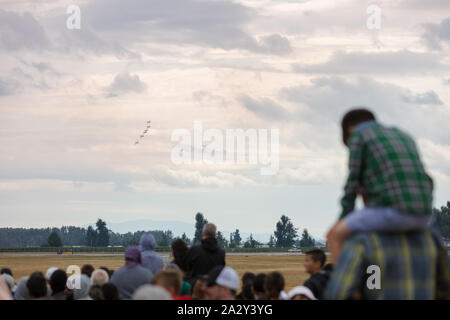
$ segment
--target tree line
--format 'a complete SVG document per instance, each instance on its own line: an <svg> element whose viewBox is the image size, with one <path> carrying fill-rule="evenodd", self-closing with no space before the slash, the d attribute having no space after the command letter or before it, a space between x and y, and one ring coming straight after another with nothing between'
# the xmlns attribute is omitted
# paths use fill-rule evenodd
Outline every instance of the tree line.
<svg viewBox="0 0 450 320"><path fill-rule="evenodd" d="M68 246L84 246L97 247L138 245L143 232L152 232L158 245L163 247L169 246L175 238L171 230L154 230L130 232L121 234L110 231L105 221L98 219L94 227L85 228L70 226L63 226L59 228L0 228L0 247L6 247L49 246L53 247ZM283 248L292 247L313 247L317 245L316 240L311 236L306 228L300 233L288 216L282 215L275 226L275 230L271 236L268 243L262 243L254 239L252 233L246 240L242 239L239 228L227 236L221 231L217 232L218 245L223 248L235 248L239 247L250 248L255 248L263 246ZM439 209L433 208L433 227L445 238L450 238L450 201ZM193 239L189 239L185 233L179 237L190 245L200 244L203 226L209 222L202 213L198 212L195 217L195 231Z"/></svg>

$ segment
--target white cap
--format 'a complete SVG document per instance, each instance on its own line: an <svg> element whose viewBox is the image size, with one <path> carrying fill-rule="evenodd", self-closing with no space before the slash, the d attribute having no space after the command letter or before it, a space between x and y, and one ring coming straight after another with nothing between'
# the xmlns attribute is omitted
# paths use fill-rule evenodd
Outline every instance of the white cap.
<svg viewBox="0 0 450 320"><path fill-rule="evenodd" d="M49 282L54 271L58 270L58 268L56 267L51 267L47 269L46 274L46 278Z"/></svg>
<svg viewBox="0 0 450 320"><path fill-rule="evenodd" d="M230 288L232 290L237 291L239 287L240 282L239 277L236 271L229 267L224 267L218 275L214 282L218 285Z"/></svg>
<svg viewBox="0 0 450 320"><path fill-rule="evenodd" d="M311 300L317 300L317 299L314 295L310 289L304 286L299 286L295 287L289 291L288 296L289 300L293 298L294 296L299 295L303 295L307 297Z"/></svg>

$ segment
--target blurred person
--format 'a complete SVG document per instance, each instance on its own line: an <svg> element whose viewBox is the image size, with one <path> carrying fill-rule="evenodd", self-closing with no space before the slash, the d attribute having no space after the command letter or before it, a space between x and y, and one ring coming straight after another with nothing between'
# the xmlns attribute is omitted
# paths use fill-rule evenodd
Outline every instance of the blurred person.
<svg viewBox="0 0 450 320"><path fill-rule="evenodd" d="M169 270L163 270L157 273L152 279L151 284L162 287L168 291L173 300L180 295L181 288L182 282L182 274L180 270L174 269Z"/></svg>
<svg viewBox="0 0 450 320"><path fill-rule="evenodd" d="M110 282L108 282L101 287L104 300L120 300L119 292L116 286Z"/></svg>
<svg viewBox="0 0 450 320"><path fill-rule="evenodd" d="M327 234L328 244L333 264L338 260L342 244L351 235L360 232L403 232L426 229L431 222L433 181L426 172L414 140L406 133L396 128L383 125L376 120L374 114L366 109L355 109L346 113L341 122L343 143L349 148L349 171L344 188L344 194L341 200L342 209L337 223L333 225ZM365 207L355 211L355 200L358 194L362 195Z"/></svg>
<svg viewBox="0 0 450 320"><path fill-rule="evenodd" d="M184 260L189 250L189 248L185 241L179 238L177 238L172 242L171 247L171 253L174 259L170 262L174 264L175 264L183 271L187 270L186 269L184 264Z"/></svg>
<svg viewBox="0 0 450 320"><path fill-rule="evenodd" d="M242 291L236 296L236 300L254 300L253 293L252 295L251 289L253 281L255 277L255 274L250 272L246 272L242 277L241 282L242 280ZM246 289L245 295L244 293L244 289Z"/></svg>
<svg viewBox="0 0 450 320"><path fill-rule="evenodd" d="M313 293L308 287L302 286L297 286L290 290L288 294L288 300L317 300Z"/></svg>
<svg viewBox="0 0 450 320"><path fill-rule="evenodd" d="M100 285L94 284L90 286L89 293L89 297L93 300L104 300L104 298L102 288Z"/></svg>
<svg viewBox="0 0 450 320"><path fill-rule="evenodd" d="M67 281L67 276L66 272L60 269L56 269L58 270L53 271L49 281L50 286L52 294L51 295L51 299L54 300L66 300L67 298L66 294L65 293L65 289Z"/></svg>
<svg viewBox="0 0 450 320"><path fill-rule="evenodd" d="M338 261L332 274L325 292L325 298L334 300L353 299L357 298L371 300L428 300L437 299L450 300L450 259L448 255L447 248L443 245L442 240L434 231L425 230L400 233L372 232L365 232L354 235L345 241ZM373 268L369 287L368 271L369 266Z"/></svg>
<svg viewBox="0 0 450 320"><path fill-rule="evenodd" d="M93 271L91 275L91 285L97 285L101 287L101 286L109 281L109 276L107 272L103 269L97 269Z"/></svg>
<svg viewBox="0 0 450 320"><path fill-rule="evenodd" d="M211 270L207 276L207 287L205 297L206 300L235 300L236 292L239 287L239 277L235 270L229 267L217 266Z"/></svg>
<svg viewBox="0 0 450 320"><path fill-rule="evenodd" d="M27 282L29 278L29 276L25 276L25 277L20 278L17 284L17 286L14 295L15 300L28 300L30 299L29 292L27 286Z"/></svg>
<svg viewBox="0 0 450 320"><path fill-rule="evenodd" d="M215 266L225 266L225 252L218 247L216 236L216 225L209 223L204 225L202 233L202 237L201 244L191 247L185 257L184 262L186 273L185 277L191 284L197 277L208 274Z"/></svg>
<svg viewBox="0 0 450 320"><path fill-rule="evenodd" d="M9 289L11 292L12 295L16 288L16 286L15 281L13 277L9 274L7 273L5 273L0 276L4 281L7 285Z"/></svg>
<svg viewBox="0 0 450 320"><path fill-rule="evenodd" d="M0 277L0 300L13 300L13 297L7 283L4 281L3 277Z"/></svg>
<svg viewBox="0 0 450 320"><path fill-rule="evenodd" d="M207 276L203 276L198 278L194 281L194 282L192 286L192 300L204 300L205 298L207 287Z"/></svg>
<svg viewBox="0 0 450 320"><path fill-rule="evenodd" d="M174 269L179 271L180 273L181 271L182 278L183 280L181 286L180 293L178 298L190 296L192 287L192 285L188 282L184 280L183 272L181 270L178 265L172 262L165 267L165 270L170 270Z"/></svg>
<svg viewBox="0 0 450 320"><path fill-rule="evenodd" d="M142 235L140 239L140 244L139 249L141 253L142 267L147 268L153 275L162 270L163 268L163 260L160 254L159 254L154 250L156 246L156 241L152 233L148 232Z"/></svg>
<svg viewBox="0 0 450 320"><path fill-rule="evenodd" d="M86 264L82 266L81 270L81 274L85 274L86 275L90 278L92 274L92 272L96 269L90 264Z"/></svg>
<svg viewBox="0 0 450 320"><path fill-rule="evenodd" d="M89 297L89 292L91 284L90 278L85 274L80 274L82 275L75 275L80 278L79 279L79 287L76 286L73 290L73 296L74 300L92 300L90 296Z"/></svg>
<svg viewBox="0 0 450 320"><path fill-rule="evenodd" d="M171 300L171 297L168 291L161 287L149 284L145 284L147 285L140 286L133 295L132 298L134 300Z"/></svg>
<svg viewBox="0 0 450 320"><path fill-rule="evenodd" d="M135 246L131 246L126 249L125 256L125 265L116 271L111 278L110 282L114 284L118 289L120 298L126 300L131 299L134 292L140 286L145 284L149 284L153 276L152 272L148 269L141 266L141 254L139 248Z"/></svg>
<svg viewBox="0 0 450 320"><path fill-rule="evenodd" d="M4 267L0 269L0 275L5 274L5 273L8 274L13 277L13 274L10 268Z"/></svg>
<svg viewBox="0 0 450 320"><path fill-rule="evenodd" d="M261 273L257 275L253 281L252 286L252 292L255 300L265 300L266 298L265 290L264 285L265 287L266 274L262 273Z"/></svg>
<svg viewBox="0 0 450 320"><path fill-rule="evenodd" d="M274 271L268 274L265 280L264 289L266 297L269 300L281 300L282 298L281 293L282 295L283 289L284 291L285 281L283 275L279 272Z"/></svg>
<svg viewBox="0 0 450 320"><path fill-rule="evenodd" d="M48 299L47 292L47 282L42 272L33 272L28 279L26 283L30 299L33 300L44 300Z"/></svg>
<svg viewBox="0 0 450 320"><path fill-rule="evenodd" d="M304 264L305 270L311 277L304 282L304 286L308 287L312 292L316 298L320 300L323 299L323 294L325 290L331 275L332 268L330 264L325 267L326 257L325 252L320 249L313 249L305 252L305 260Z"/></svg>

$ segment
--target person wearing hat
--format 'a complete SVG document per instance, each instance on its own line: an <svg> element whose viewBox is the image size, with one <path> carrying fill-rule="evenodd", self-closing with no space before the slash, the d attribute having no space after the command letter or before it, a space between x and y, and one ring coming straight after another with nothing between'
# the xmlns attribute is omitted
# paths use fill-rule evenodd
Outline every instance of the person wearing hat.
<svg viewBox="0 0 450 320"><path fill-rule="evenodd" d="M217 266L210 271L207 277L207 287L205 297L206 300L235 300L236 293L239 287L240 280L238 275L236 271L229 267Z"/></svg>
<svg viewBox="0 0 450 320"><path fill-rule="evenodd" d="M142 267L141 262L141 253L138 247L134 246L131 246L126 249L125 256L125 265L113 273L110 282L114 284L117 288L119 292L120 298L126 300L131 299L133 294L136 289L145 284L150 284L150 282L153 277L153 273L149 269Z"/></svg>
<svg viewBox="0 0 450 320"><path fill-rule="evenodd" d="M288 299L291 300L317 300L313 293L308 287L302 286L297 286L290 290L288 294Z"/></svg>

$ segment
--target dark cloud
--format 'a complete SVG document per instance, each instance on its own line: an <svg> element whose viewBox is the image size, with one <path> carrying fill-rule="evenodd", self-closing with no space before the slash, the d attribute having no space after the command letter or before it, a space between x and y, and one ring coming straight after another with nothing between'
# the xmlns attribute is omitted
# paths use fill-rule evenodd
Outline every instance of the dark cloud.
<svg viewBox="0 0 450 320"><path fill-rule="evenodd" d="M138 75L132 75L127 72L124 72L117 75L114 79L110 86L106 89L108 97L114 97L125 94L130 93L141 93L146 91L147 85L141 81Z"/></svg>
<svg viewBox="0 0 450 320"><path fill-rule="evenodd" d="M4 11L0 9L0 49L11 51L23 49L40 50L46 49L51 45L43 28L31 13L27 12L21 15L13 12Z"/></svg>
<svg viewBox="0 0 450 320"><path fill-rule="evenodd" d="M400 51L375 53L353 52L348 53L344 52L336 52L327 62L309 65L305 64L293 64L292 68L294 72L305 73L342 74L369 74L408 73L412 74L419 73L426 73L437 72L441 70L448 70L450 67L439 62L439 57L430 53L417 53L405 50Z"/></svg>
<svg viewBox="0 0 450 320"><path fill-rule="evenodd" d="M429 23L424 26L426 31L423 35L423 39L430 50L443 50L443 44L450 44L450 16L442 21L438 24Z"/></svg>

